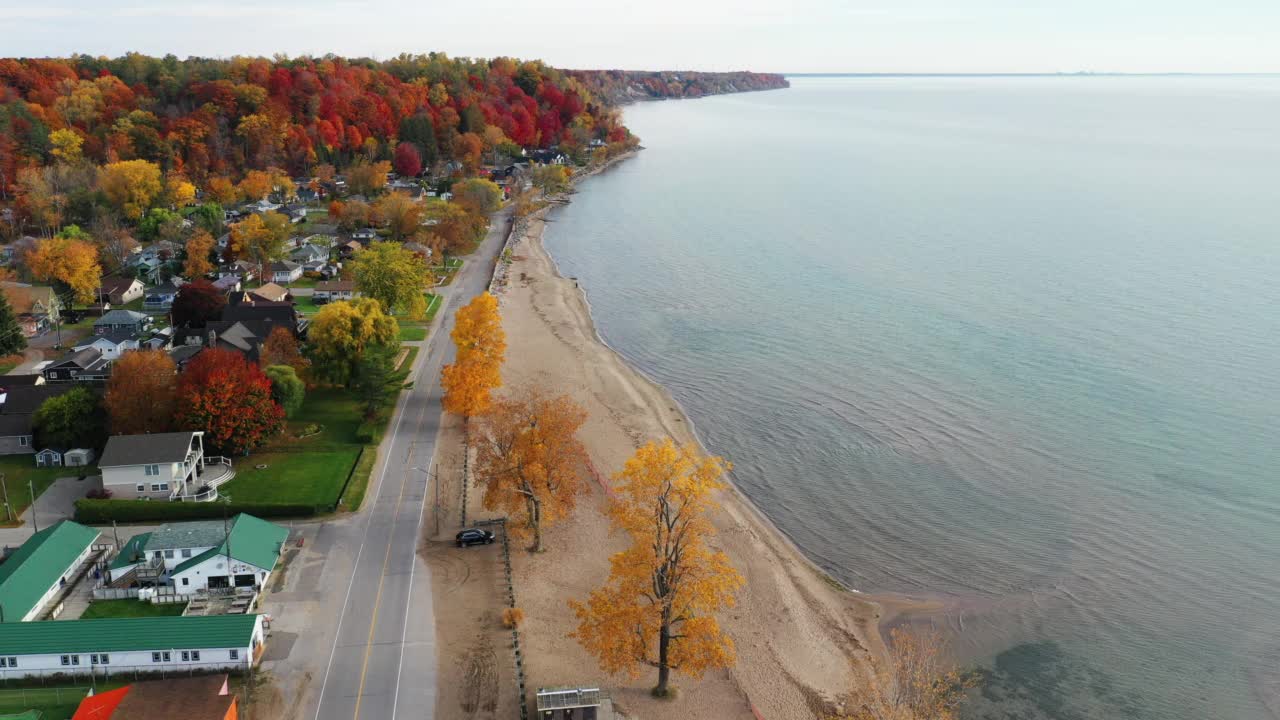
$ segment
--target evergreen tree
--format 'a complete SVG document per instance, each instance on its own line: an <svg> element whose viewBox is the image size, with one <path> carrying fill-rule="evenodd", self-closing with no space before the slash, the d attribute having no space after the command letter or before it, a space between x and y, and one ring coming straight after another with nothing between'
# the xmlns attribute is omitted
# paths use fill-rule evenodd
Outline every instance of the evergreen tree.
<svg viewBox="0 0 1280 720"><path fill-rule="evenodd" d="M398 349L394 347L379 346L367 350L357 366L353 387L353 394L359 402L367 420L373 420L387 407L393 404L400 390L408 387L405 381L409 372L405 370L396 370L395 359Z"/></svg>
<svg viewBox="0 0 1280 720"><path fill-rule="evenodd" d="M0 292L0 357L12 355L19 353L27 347L26 338L6 294Z"/></svg>

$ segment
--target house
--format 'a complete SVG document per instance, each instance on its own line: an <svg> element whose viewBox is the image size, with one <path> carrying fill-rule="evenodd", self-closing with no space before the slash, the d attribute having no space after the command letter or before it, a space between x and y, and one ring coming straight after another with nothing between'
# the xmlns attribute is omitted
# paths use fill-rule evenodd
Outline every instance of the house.
<svg viewBox="0 0 1280 720"><path fill-rule="evenodd" d="M102 279L97 295L101 303L109 303L117 305L123 305L143 297L144 291L144 284L135 278L107 277Z"/></svg>
<svg viewBox="0 0 1280 720"><path fill-rule="evenodd" d="M22 385L12 385L20 376L4 376L3 380L10 387L0 388L0 455L34 454L36 450L33 439L32 415L44 401L74 389L73 384L45 385L43 375L38 375L40 384Z"/></svg>
<svg viewBox="0 0 1280 720"><path fill-rule="evenodd" d="M339 301L350 300L361 295L353 281L335 280L320 281L315 286L313 294L313 303L318 304Z"/></svg>
<svg viewBox="0 0 1280 720"><path fill-rule="evenodd" d="M275 283L267 283L247 294L252 296L256 295L264 301L279 303L287 301L289 294L289 290Z"/></svg>
<svg viewBox="0 0 1280 720"><path fill-rule="evenodd" d="M300 318L294 306L287 302L264 302L251 297L235 302L229 301L222 314L222 322L241 322L258 337L266 338L275 327L287 327L296 338L300 338L304 333L306 322Z"/></svg>
<svg viewBox="0 0 1280 720"><path fill-rule="evenodd" d="M138 498L168 500L212 500L217 498L216 488L235 476L229 459L222 457L208 457L204 455L202 430L138 435L120 435L109 437L98 464L101 471L103 488L110 491L115 498Z"/></svg>
<svg viewBox="0 0 1280 720"><path fill-rule="evenodd" d="M39 618L60 589L74 581L78 570L92 555L94 544L99 536L99 531L68 520L64 520L35 533L0 565L0 628L18 624ZM0 654L12 655L12 646L0 639Z"/></svg>
<svg viewBox="0 0 1280 720"><path fill-rule="evenodd" d="M359 241L371 241L377 237L376 229L366 228L352 232L352 239Z"/></svg>
<svg viewBox="0 0 1280 720"><path fill-rule="evenodd" d="M159 241L130 256L126 263L128 266L136 268L139 274L149 276L156 274L163 265L176 257L178 248L175 244L169 241Z"/></svg>
<svg viewBox="0 0 1280 720"><path fill-rule="evenodd" d="M356 240L352 240L339 246L338 250L341 257L345 258L349 258L353 256L364 249L364 246Z"/></svg>
<svg viewBox="0 0 1280 720"><path fill-rule="evenodd" d="M304 265L308 263L317 262L327 262L329 258L329 249L310 244L304 244L294 250L290 254L290 258L293 262Z"/></svg>
<svg viewBox="0 0 1280 720"><path fill-rule="evenodd" d="M128 582L130 575L139 576L138 569L152 570L159 583L171 585L181 594L193 594L211 589L238 587L261 588L276 566L289 534L289 529L246 514L237 514L228 524L221 520L201 521L165 524L153 531L133 536L109 566L113 584Z"/></svg>
<svg viewBox="0 0 1280 720"><path fill-rule="evenodd" d="M167 310L171 307L179 291L179 287L174 282L168 282L146 290L143 307L150 310Z"/></svg>
<svg viewBox="0 0 1280 720"><path fill-rule="evenodd" d="M214 287L221 292L225 293L230 292L239 291L242 286L242 281L239 275L230 274L221 276L213 282Z"/></svg>
<svg viewBox="0 0 1280 720"><path fill-rule="evenodd" d="M182 372L190 361L204 349L203 345L196 344L194 345L176 345L169 350L169 356L174 362L178 372Z"/></svg>
<svg viewBox="0 0 1280 720"><path fill-rule="evenodd" d="M125 334L139 335L146 330L151 321L149 316L140 312L121 309L116 309L108 312L94 322L94 334L102 336Z"/></svg>
<svg viewBox="0 0 1280 720"><path fill-rule="evenodd" d="M33 337L48 331L59 321L62 305L52 287L34 285L5 281L0 285L26 337Z"/></svg>
<svg viewBox="0 0 1280 720"><path fill-rule="evenodd" d="M281 209L281 205L264 198L246 208L249 211L253 213L260 213L273 212Z"/></svg>
<svg viewBox="0 0 1280 720"><path fill-rule="evenodd" d="M286 284L294 282L302 277L303 269L298 263L286 260L272 262L268 269L273 282Z"/></svg>
<svg viewBox="0 0 1280 720"><path fill-rule="evenodd" d="M47 383L96 382L104 382L109 379L111 362L95 348L89 347L81 350L74 351L51 363L41 371Z"/></svg>
<svg viewBox="0 0 1280 720"><path fill-rule="evenodd" d="M62 467L63 463L63 454L68 451L64 448L48 447L36 453L35 456L36 466L44 468L58 467Z"/></svg>
<svg viewBox="0 0 1280 720"><path fill-rule="evenodd" d="M405 249L413 253L421 259L429 259L433 253L432 249L419 243L413 242L406 242L401 246Z"/></svg>
<svg viewBox="0 0 1280 720"><path fill-rule="evenodd" d="M264 616L253 614L143 617L0 624L0 654L7 660L2 676L16 678L103 671L187 673L217 670L248 670L258 659L265 642Z"/></svg>
<svg viewBox="0 0 1280 720"><path fill-rule="evenodd" d="M181 718L185 720L235 720L239 717L238 698L230 689L226 673L135 682L130 685L90 695L83 700L71 720L124 720Z"/></svg>
<svg viewBox="0 0 1280 720"><path fill-rule="evenodd" d="M73 351L78 351L90 348L96 349L103 357L109 360L116 360L123 352L140 349L140 339L137 334L125 331L118 331L100 335L89 336L83 341L73 347Z"/></svg>
<svg viewBox="0 0 1280 720"><path fill-rule="evenodd" d="M244 323L237 321L208 321L203 328L184 328L179 330L175 336L175 340L181 347L212 348L225 349L240 352L253 362L258 362L260 348L267 338L266 334L260 335ZM179 361L175 357L175 364Z"/></svg>

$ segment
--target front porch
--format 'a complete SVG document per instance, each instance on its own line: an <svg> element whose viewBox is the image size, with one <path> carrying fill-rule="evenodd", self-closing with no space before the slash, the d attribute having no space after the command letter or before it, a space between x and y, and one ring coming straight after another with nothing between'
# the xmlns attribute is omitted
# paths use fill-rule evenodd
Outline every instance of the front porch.
<svg viewBox="0 0 1280 720"><path fill-rule="evenodd" d="M184 502L206 502L216 500L218 496L217 488L235 478L235 471L230 459L223 456L201 456L191 472L184 480L183 483L175 488L169 500Z"/></svg>

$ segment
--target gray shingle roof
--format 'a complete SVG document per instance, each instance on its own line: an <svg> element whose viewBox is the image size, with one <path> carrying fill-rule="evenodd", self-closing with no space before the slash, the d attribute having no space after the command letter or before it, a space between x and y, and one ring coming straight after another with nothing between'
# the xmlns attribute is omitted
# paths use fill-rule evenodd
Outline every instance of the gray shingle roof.
<svg viewBox="0 0 1280 720"><path fill-rule="evenodd" d="M174 432L137 435L119 435L110 437L99 461L99 467L111 467L178 462L185 460L191 445L194 432Z"/></svg>
<svg viewBox="0 0 1280 720"><path fill-rule="evenodd" d="M146 320L148 316L146 314L134 311L121 309L115 309L106 313L100 318L94 322L95 326L119 324L136 324L141 323Z"/></svg>

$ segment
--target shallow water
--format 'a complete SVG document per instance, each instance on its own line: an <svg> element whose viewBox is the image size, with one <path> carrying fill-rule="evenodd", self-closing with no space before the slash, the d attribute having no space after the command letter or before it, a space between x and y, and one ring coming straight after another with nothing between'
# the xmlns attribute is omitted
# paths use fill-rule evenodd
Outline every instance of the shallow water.
<svg viewBox="0 0 1280 720"><path fill-rule="evenodd" d="M957 651L993 672L966 714L974 718L1268 718L1280 659L1280 478L1276 471L1280 376L1280 78L1145 78L798 79L790 90L629 107L626 119L648 150L588 184L548 230L547 245L563 271L586 287L602 336L641 369L672 390L711 449L735 462L735 482L809 555L844 582L860 590L946 597L955 609L941 620L957 634Z"/></svg>

